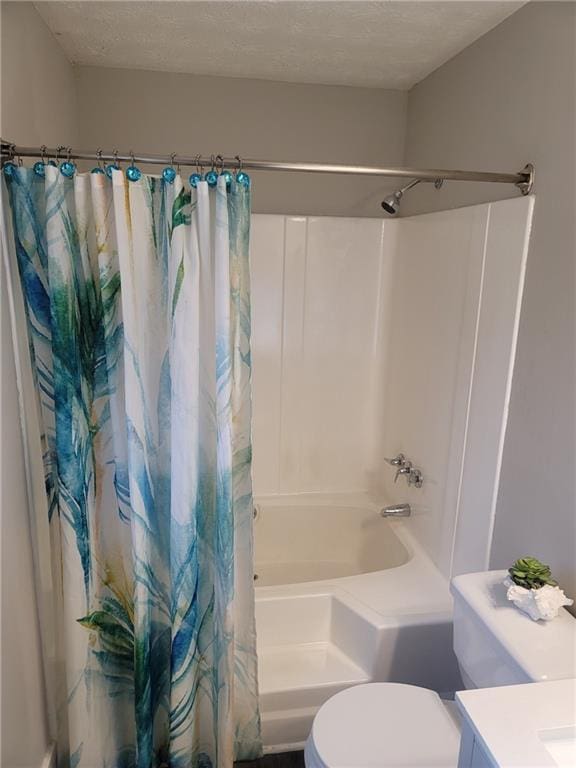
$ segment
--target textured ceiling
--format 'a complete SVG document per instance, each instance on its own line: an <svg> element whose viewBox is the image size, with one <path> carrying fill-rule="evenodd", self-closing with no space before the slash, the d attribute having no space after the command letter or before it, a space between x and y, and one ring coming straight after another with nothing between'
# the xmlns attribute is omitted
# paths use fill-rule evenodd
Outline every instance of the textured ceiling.
<svg viewBox="0 0 576 768"><path fill-rule="evenodd" d="M278 2L237 0L233 2L210 1L102 2L92 0L88 2L39 2L34 4L74 64L181 72L205 75L241 77L293 82L408 89L435 69L519 8L524 2L458 2L365 1L339 2L320 0Z"/></svg>

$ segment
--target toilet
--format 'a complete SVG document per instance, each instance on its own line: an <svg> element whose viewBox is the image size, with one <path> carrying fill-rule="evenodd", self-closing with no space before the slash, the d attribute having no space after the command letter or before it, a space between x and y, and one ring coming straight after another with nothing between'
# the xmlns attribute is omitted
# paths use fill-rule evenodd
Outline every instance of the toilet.
<svg viewBox="0 0 576 768"><path fill-rule="evenodd" d="M341 691L326 702L317 712L305 749L305 765L309 768L398 768L404 766L414 768L456 768L458 761L460 726L454 703L444 701L433 691L416 686L390 682L364 684ZM549 622L535 622L506 601L505 570L461 575L453 579L451 589L454 599L454 649L466 688L482 688L576 677L576 619L563 608L557 618Z"/></svg>

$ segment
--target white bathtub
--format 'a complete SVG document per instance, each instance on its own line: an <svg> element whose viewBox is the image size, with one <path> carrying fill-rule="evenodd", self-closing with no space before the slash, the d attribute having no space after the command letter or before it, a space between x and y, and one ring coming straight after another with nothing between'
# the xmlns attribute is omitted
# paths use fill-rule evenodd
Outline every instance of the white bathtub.
<svg viewBox="0 0 576 768"><path fill-rule="evenodd" d="M416 684L444 692L456 690L461 684L452 648L451 601L447 582L411 534L411 519L384 519L377 512L382 505L360 496L299 496L260 498L256 500L255 541L256 602L258 642L260 702L265 749L268 753L302 747L319 706L335 693L354 684L386 680Z"/></svg>
<svg viewBox="0 0 576 768"><path fill-rule="evenodd" d="M410 555L390 525L371 508L357 506L321 505L315 502L295 504L288 504L284 501L273 503L260 502L256 505L255 534L255 574L258 587L299 583L338 578L394 568L408 562Z"/></svg>

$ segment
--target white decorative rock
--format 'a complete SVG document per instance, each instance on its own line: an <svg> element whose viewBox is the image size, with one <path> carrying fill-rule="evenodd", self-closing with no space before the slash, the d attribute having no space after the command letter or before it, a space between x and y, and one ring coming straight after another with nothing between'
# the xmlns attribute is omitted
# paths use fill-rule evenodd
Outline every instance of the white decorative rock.
<svg viewBox="0 0 576 768"><path fill-rule="evenodd" d="M575 602L571 599L567 598L563 590L556 586L545 585L538 589L528 589L514 583L511 579L507 578L503 583L508 587L507 598L511 601L521 610L527 614L534 620L551 620L557 616L560 608L564 606L570 606Z"/></svg>

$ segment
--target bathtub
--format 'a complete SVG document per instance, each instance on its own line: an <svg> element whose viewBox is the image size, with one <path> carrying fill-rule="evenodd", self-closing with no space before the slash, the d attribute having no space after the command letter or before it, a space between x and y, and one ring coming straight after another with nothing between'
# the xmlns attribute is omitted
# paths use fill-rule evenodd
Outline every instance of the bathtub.
<svg viewBox="0 0 576 768"><path fill-rule="evenodd" d="M302 748L317 710L328 698L347 687L372 681L393 681L425 686L446 694L462 686L452 647L452 605L447 582L418 543L411 530L411 519L384 519L379 514L380 505L361 495L296 496L257 497L255 505L255 579L260 705L265 752L275 752Z"/></svg>
<svg viewBox="0 0 576 768"><path fill-rule="evenodd" d="M409 560L409 553L390 525L371 508L352 505L346 506L312 503L261 503L255 505L255 578L258 586L268 586L312 582L380 571L401 566Z"/></svg>

